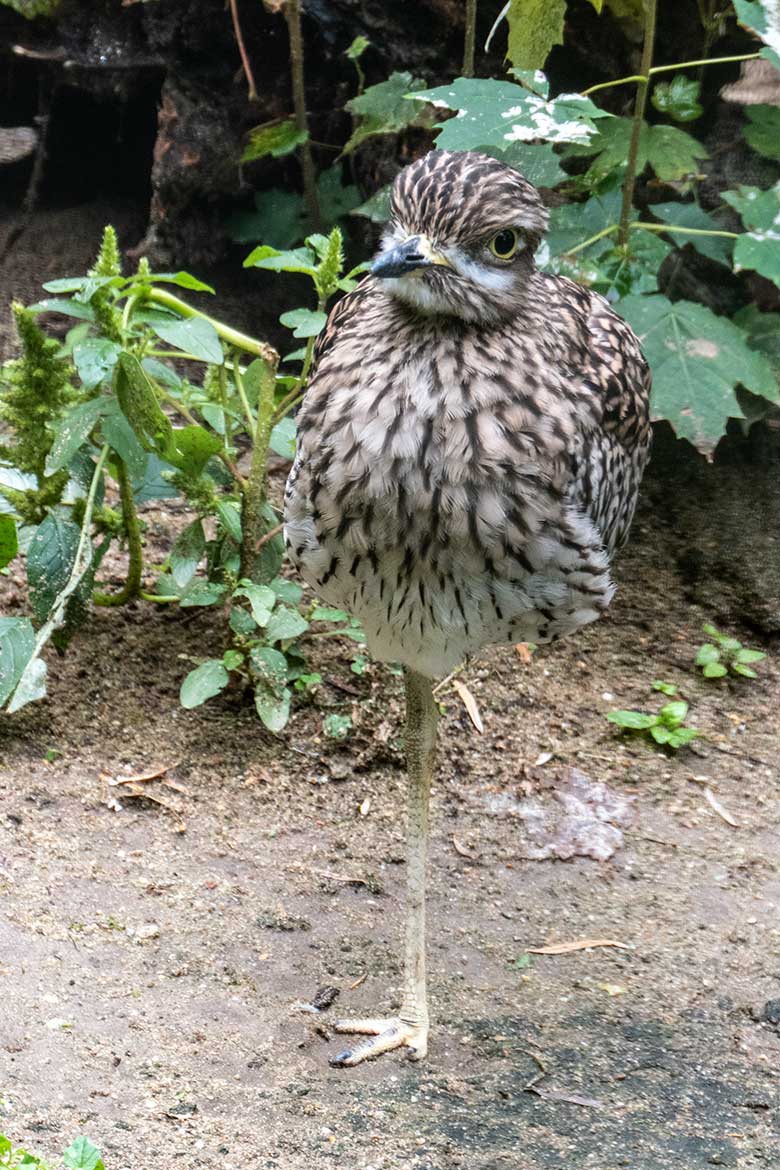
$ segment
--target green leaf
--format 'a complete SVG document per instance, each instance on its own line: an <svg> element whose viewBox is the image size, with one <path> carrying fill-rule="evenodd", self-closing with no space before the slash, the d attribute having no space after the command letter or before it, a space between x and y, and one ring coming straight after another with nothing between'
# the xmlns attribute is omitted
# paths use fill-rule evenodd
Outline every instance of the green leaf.
<svg viewBox="0 0 780 1170"><path fill-rule="evenodd" d="M186 271L181 271L174 273L151 273L130 278L131 283L136 280L140 280L146 283L170 283L192 291L207 292L211 294L215 294L214 288Z"/></svg>
<svg viewBox="0 0 780 1170"><path fill-rule="evenodd" d="M721 662L708 662L703 669L703 676L707 678L717 678L724 677L728 672L726 667Z"/></svg>
<svg viewBox="0 0 780 1170"><path fill-rule="evenodd" d="M87 439L101 414L108 409L110 400L104 397L99 397L79 404L69 409L55 425L53 442L45 463L45 473L48 477L64 467L68 466L78 450Z"/></svg>
<svg viewBox="0 0 780 1170"><path fill-rule="evenodd" d="M158 457L151 454L142 446L116 398L107 398L103 400L105 414L101 421L101 437L126 464L132 481L143 480L146 474L148 462ZM168 495L178 494L170 485L166 485Z"/></svg>
<svg viewBox="0 0 780 1170"><path fill-rule="evenodd" d="M341 715L333 713L326 715L323 719L323 733L329 738L339 741L345 740L348 736L352 728L352 718L348 715Z"/></svg>
<svg viewBox="0 0 780 1170"><path fill-rule="evenodd" d="M345 108L356 120L357 124L343 150L343 154L348 154L371 136L397 133L411 126L426 126L431 124L432 114L406 100L408 93L424 89L425 82L407 72L394 72L388 79L368 88L361 94L346 103Z"/></svg>
<svg viewBox="0 0 780 1170"><path fill-rule="evenodd" d="M255 558L251 573L252 579L264 583L271 583L277 576L284 557L285 546L283 537L280 533L262 545L259 555ZM279 518L277 514L270 504L266 503L262 509L262 517L265 525L264 532L266 533L272 528L277 526Z"/></svg>
<svg viewBox="0 0 780 1170"><path fill-rule="evenodd" d="M675 749L686 745L702 733L697 729L680 727L672 730L669 737L668 742L669 746Z"/></svg>
<svg viewBox="0 0 780 1170"><path fill-rule="evenodd" d="M80 527L68 519L63 519L57 511L50 511L35 531L27 553L27 573L30 601L36 618L40 623L45 621L58 595L66 585L74 565L80 536Z"/></svg>
<svg viewBox="0 0 780 1170"><path fill-rule="evenodd" d="M349 615L347 612L337 608L317 605L311 615L311 621L344 622L349 620Z"/></svg>
<svg viewBox="0 0 780 1170"><path fill-rule="evenodd" d="M707 643L699 647L695 660L695 664L699 666L703 666L713 662L719 662L720 658L720 650L714 645Z"/></svg>
<svg viewBox="0 0 780 1170"><path fill-rule="evenodd" d="M249 139L241 157L241 162L246 163L268 156L281 157L291 153L299 146L308 141L308 132L297 128L294 117L285 119L270 121L256 127L249 131Z"/></svg>
<svg viewBox="0 0 780 1170"><path fill-rule="evenodd" d="M366 218L375 223L384 223L389 219L392 189L392 183L378 189L368 200L353 209L352 214Z"/></svg>
<svg viewBox="0 0 780 1170"><path fill-rule="evenodd" d="M234 606L231 610L229 620L229 627L238 635L244 637L250 637L254 635L257 627L251 614L243 608Z"/></svg>
<svg viewBox="0 0 780 1170"><path fill-rule="evenodd" d="M775 160L780 160L780 108L770 105L758 104L745 107L749 123L745 128L744 135L749 145L756 151L766 157Z"/></svg>
<svg viewBox="0 0 780 1170"><path fill-rule="evenodd" d="M230 500L220 500L217 504L217 513L224 528L236 543L240 545L242 538L242 529L240 508L237 502Z"/></svg>
<svg viewBox="0 0 780 1170"><path fill-rule="evenodd" d="M732 671L739 675L750 678L757 678L758 676L756 672L749 667L739 662L732 663Z"/></svg>
<svg viewBox="0 0 780 1170"><path fill-rule="evenodd" d="M693 121L701 117L703 110L699 102L701 87L699 81L689 78L682 74L678 74L671 81L657 83L653 89L651 99L653 106L659 111L677 121L684 122Z"/></svg>
<svg viewBox="0 0 780 1170"><path fill-rule="evenodd" d="M643 123L639 137L637 155L637 174L641 173L649 162L659 179L666 181L681 180L699 171L699 160L709 157L706 148L691 136L676 127ZM614 173L621 173L626 167L633 126L631 118L614 118L600 126L598 135L588 143L588 153L597 151L597 156L584 177L585 184L595 186Z"/></svg>
<svg viewBox="0 0 780 1170"><path fill-rule="evenodd" d="M514 142L504 148L483 144L477 148L482 152L496 158L517 170L530 182L539 187L553 188L567 176L560 166L559 158L551 144L543 143Z"/></svg>
<svg viewBox="0 0 780 1170"><path fill-rule="evenodd" d="M303 590L297 582L291 581L282 578L278 578L270 582L270 586L279 599L291 605L299 605L303 595Z"/></svg>
<svg viewBox="0 0 780 1170"><path fill-rule="evenodd" d="M227 670L234 670L239 668L244 662L244 656L241 652L231 649L227 649L223 655L222 662Z"/></svg>
<svg viewBox="0 0 780 1170"><path fill-rule="evenodd" d="M266 728L272 732L277 733L283 730L289 719L290 710L291 692L286 687L282 694L278 695L261 680L255 683L254 691L255 705L258 715Z"/></svg>
<svg viewBox="0 0 780 1170"><path fill-rule="evenodd" d="M210 458L218 452L222 446L219 436L196 424L191 424L184 427L172 429L169 443L161 453L168 462L191 475L199 475Z"/></svg>
<svg viewBox="0 0 780 1170"><path fill-rule="evenodd" d="M762 53L762 57L771 61L776 68L780 68L780 9L774 0L733 0L738 22L755 33L768 46Z"/></svg>
<svg viewBox="0 0 780 1170"><path fill-rule="evenodd" d="M247 256L243 263L243 267L256 267L278 272L302 273L314 277L317 271L317 257L311 249L303 247L285 251L281 251L267 245L260 245Z"/></svg>
<svg viewBox="0 0 780 1170"><path fill-rule="evenodd" d="M277 599L275 592L269 586L256 584L248 580L244 579L234 591L233 596L246 598L250 604L253 619L258 626L265 627L271 617L275 607Z"/></svg>
<svg viewBox="0 0 780 1170"><path fill-rule="evenodd" d="M763 356L750 349L741 330L727 319L717 316L704 306L685 301L671 302L660 294L646 297L630 296L616 304L615 308L632 325L640 340L653 372L652 412L655 419L668 419L678 434L704 451L712 450L724 431L728 418L742 416L733 388L739 383L755 393L773 399L778 395L771 369Z"/></svg>
<svg viewBox="0 0 780 1170"><path fill-rule="evenodd" d="M607 713L607 720L621 727L632 730L645 730L650 728L657 724L658 720L657 716L630 710L620 710Z"/></svg>
<svg viewBox="0 0 780 1170"><path fill-rule="evenodd" d="M87 1137L80 1136L66 1149L63 1155L63 1165L66 1170L105 1170L100 1151Z"/></svg>
<svg viewBox="0 0 780 1170"><path fill-rule="evenodd" d="M677 700L663 706L659 713L660 718L668 725L675 726L683 721L688 711L688 703L682 700Z"/></svg>
<svg viewBox="0 0 780 1170"><path fill-rule="evenodd" d="M563 94L551 100L514 83L487 79L458 79L449 85L421 91L412 95L415 101L428 101L439 107L460 111L460 116L439 124L441 128L436 141L437 148L451 150L473 150L486 145L504 148L516 142L541 141L563 143L587 143L596 132L594 120L612 117L588 99L578 94Z"/></svg>
<svg viewBox="0 0 780 1170"><path fill-rule="evenodd" d="M652 684L652 689L669 696L674 696L677 692L677 687L673 684L667 683L660 680L655 680Z"/></svg>
<svg viewBox="0 0 780 1170"><path fill-rule="evenodd" d="M20 618L0 617L0 707L4 705L15 689L33 655L35 643L35 631L29 618Z"/></svg>
<svg viewBox="0 0 780 1170"><path fill-rule="evenodd" d="M311 310L303 308L299 308L283 313L279 319L281 324L292 330L294 338L306 338L313 337L320 333L327 322L327 316L325 312Z"/></svg>
<svg viewBox="0 0 780 1170"><path fill-rule="evenodd" d="M617 224L620 214L621 196L619 190L593 196L583 203L565 204L551 209L549 227L546 237L547 245L552 256L558 256L583 243L588 239L610 225ZM603 238L592 246L595 256L612 246L608 239ZM589 255L592 249L587 249Z"/></svg>
<svg viewBox="0 0 780 1170"><path fill-rule="evenodd" d="M170 571L178 591L183 590L192 579L199 564L205 553L205 536L202 522L198 519L194 521L181 532L175 541L170 554Z"/></svg>
<svg viewBox="0 0 780 1170"><path fill-rule="evenodd" d="M284 654L267 646L253 647L250 656L251 665L254 677L254 689L256 710L264 725L273 732L281 731L288 721L291 695L286 685L288 668Z"/></svg>
<svg viewBox="0 0 780 1170"><path fill-rule="evenodd" d="M91 337L73 347L73 360L85 390L91 391L110 377L121 349L115 342L103 337Z"/></svg>
<svg viewBox="0 0 780 1170"><path fill-rule="evenodd" d="M763 313L754 305L749 305L734 316L735 323L747 333L747 340L749 347L763 354L773 371L775 377L780 383L780 313Z"/></svg>
<svg viewBox="0 0 780 1170"><path fill-rule="evenodd" d="M6 513L0 513L0 569L4 569L16 556L18 552L18 542L15 519Z"/></svg>
<svg viewBox="0 0 780 1170"><path fill-rule="evenodd" d="M345 54L351 61L356 61L360 58L371 43L365 36L360 35L355 37L348 49L345 50Z"/></svg>
<svg viewBox="0 0 780 1170"><path fill-rule="evenodd" d="M756 187L740 186L737 191L723 192L723 199L738 211L748 231L736 239L734 250L734 270L752 269L780 286L780 181L766 191Z"/></svg>
<svg viewBox="0 0 780 1170"><path fill-rule="evenodd" d="M167 364L154 358L147 358L142 359L142 368L159 382L174 389L179 389L182 385L182 378Z"/></svg>
<svg viewBox="0 0 780 1170"><path fill-rule="evenodd" d="M181 595L179 603L181 608L212 605L220 601L226 591L225 584L196 579L185 592Z"/></svg>
<svg viewBox="0 0 780 1170"><path fill-rule="evenodd" d="M223 352L218 333L211 322L201 317L192 317L184 319L173 320L169 323L155 322L151 326L156 335L169 344L207 363L219 365L223 364Z"/></svg>
<svg viewBox="0 0 780 1170"><path fill-rule="evenodd" d="M671 201L649 205L649 210L663 222L687 228L699 230L722 230L719 222L694 202L687 203ZM670 229L668 233L679 249L689 244L702 254L713 260L727 265L731 263L732 242L729 238L691 235L676 233Z"/></svg>
<svg viewBox="0 0 780 1170"><path fill-rule="evenodd" d="M138 504L152 500L171 498L178 496L178 489L167 480L162 478L164 472L172 472L172 468L155 454L148 454L146 469L139 475L131 473L133 490L135 499Z"/></svg>
<svg viewBox="0 0 780 1170"><path fill-rule="evenodd" d="M53 312L88 321L94 321L94 311L92 307L71 299L47 298L28 307L30 312Z"/></svg>
<svg viewBox="0 0 780 1170"><path fill-rule="evenodd" d="M180 691L180 702L183 707L190 709L200 705L210 698L222 691L229 681L229 675L221 661L216 659L210 659L188 673L182 683Z"/></svg>
<svg viewBox="0 0 780 1170"><path fill-rule="evenodd" d="M273 428L270 435L269 444L272 451L281 457L293 460L295 455L297 427L294 419L290 416L285 416Z"/></svg>
<svg viewBox="0 0 780 1170"><path fill-rule="evenodd" d="M144 449L164 455L170 444L173 427L160 408L153 385L135 356L123 351L118 358L114 374L114 390L123 412Z"/></svg>
<svg viewBox="0 0 780 1170"><path fill-rule="evenodd" d="M259 678L265 681L274 691L277 695L281 695L285 687L288 674L288 666L286 657L283 653L268 646L253 647L250 655L252 666Z"/></svg>
<svg viewBox="0 0 780 1170"><path fill-rule="evenodd" d="M752 663L761 661L766 658L766 653L746 648L740 648L735 654L735 662L742 663Z"/></svg>
<svg viewBox="0 0 780 1170"><path fill-rule="evenodd" d="M298 611L281 604L276 607L266 627L266 635L269 642L288 641L297 637L309 628L309 624Z"/></svg>
<svg viewBox="0 0 780 1170"><path fill-rule="evenodd" d="M563 43L564 20L567 0L511 0L507 16L509 30L507 56L515 67L530 70L541 69L554 45Z"/></svg>
<svg viewBox="0 0 780 1170"><path fill-rule="evenodd" d="M667 744L674 734L673 728L659 724L657 724L649 729L651 737L659 744Z"/></svg>

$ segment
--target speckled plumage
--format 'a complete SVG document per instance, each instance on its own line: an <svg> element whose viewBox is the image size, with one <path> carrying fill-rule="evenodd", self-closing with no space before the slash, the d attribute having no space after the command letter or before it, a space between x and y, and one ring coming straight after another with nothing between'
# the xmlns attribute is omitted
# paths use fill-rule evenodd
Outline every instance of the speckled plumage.
<svg viewBox="0 0 780 1170"><path fill-rule="evenodd" d="M315 367L298 420L298 448L285 506L286 538L292 559L321 598L353 612L365 625L370 651L380 659L400 662L430 678L441 677L489 642L551 641L596 618L613 597L609 558L627 536L648 447L649 372L631 329L601 297L563 278L538 272L532 259L546 225L546 213L533 186L502 164L479 154L433 152L398 175L384 252L410 237L424 238L448 262L390 278L369 277L334 308L318 348ZM505 227L516 229L522 243L516 256L504 265L486 255L486 238Z"/></svg>

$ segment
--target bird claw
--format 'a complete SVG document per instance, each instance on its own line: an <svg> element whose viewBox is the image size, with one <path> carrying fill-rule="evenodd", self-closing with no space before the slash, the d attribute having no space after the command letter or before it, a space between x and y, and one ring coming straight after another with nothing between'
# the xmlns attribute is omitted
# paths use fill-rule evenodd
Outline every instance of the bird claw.
<svg viewBox="0 0 780 1170"><path fill-rule="evenodd" d="M410 1024L399 1017L381 1018L342 1019L335 1022L334 1031L341 1033L366 1035L366 1039L361 1041L353 1048L344 1050L328 1061L334 1067L352 1067L364 1061L401 1047L408 1048L408 1060L421 1060L426 1056L428 1024Z"/></svg>

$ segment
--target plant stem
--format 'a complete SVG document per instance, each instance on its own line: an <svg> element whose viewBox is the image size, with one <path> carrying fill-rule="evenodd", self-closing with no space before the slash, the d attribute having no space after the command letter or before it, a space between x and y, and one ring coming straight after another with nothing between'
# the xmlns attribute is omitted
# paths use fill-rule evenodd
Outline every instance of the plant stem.
<svg viewBox="0 0 780 1170"><path fill-rule="evenodd" d="M632 221L629 225L630 230L635 228L652 232L685 234L698 236L719 237L735 239L739 238L739 233L722 230L696 229L662 223L658 224L641 221Z"/></svg>
<svg viewBox="0 0 780 1170"><path fill-rule="evenodd" d="M633 115L632 131L630 140L626 175L623 183L621 212L619 226L618 239L619 245L627 245L630 218L633 207L633 198L636 180L638 150L643 125L654 46L657 6L657 0L644 0L645 15L643 48L640 69L641 80L638 81Z"/></svg>
<svg viewBox="0 0 780 1170"><path fill-rule="evenodd" d="M257 419L254 431L252 456L249 474L242 491L242 539L239 577L252 579L257 547L262 535L263 509L267 496L267 459L270 434L273 424L276 364L266 363L260 383L257 412Z"/></svg>
<svg viewBox="0 0 780 1170"><path fill-rule="evenodd" d="M465 29L463 67L462 72L466 79L474 76L475 49L477 0L466 0Z"/></svg>
<svg viewBox="0 0 780 1170"><path fill-rule="evenodd" d="M191 306L166 290L154 286L147 291L147 298L174 310L186 318L196 317L209 321L214 327L218 335L225 341L241 350L263 358L267 363L278 364L279 357L275 350L269 345L242 333Z"/></svg>
<svg viewBox="0 0 780 1170"><path fill-rule="evenodd" d="M116 455L117 475L124 525L127 538L129 559L127 576L125 584L119 592L114 594L96 592L93 596L94 604L102 606L120 606L140 596L143 565L143 553L140 527L131 482L125 461Z"/></svg>
<svg viewBox="0 0 780 1170"><path fill-rule="evenodd" d="M316 186L316 174L310 142L308 136L309 132L305 98L303 41L302 37L300 0L286 0L284 11L289 33L291 74L294 111L296 128L307 135L306 141L301 144L299 151L304 191L304 196L315 231L322 231L322 221Z"/></svg>
<svg viewBox="0 0 780 1170"><path fill-rule="evenodd" d="M759 58L761 53L753 53L715 58L707 58L651 67L646 73L636 74L597 84L581 91L581 96L588 96L595 92L633 82L646 82L657 74L690 68L744 61Z"/></svg>
<svg viewBox="0 0 780 1170"><path fill-rule="evenodd" d="M251 436L255 428L255 421L247 398L242 375L238 361L234 359L233 364L233 368L234 380L247 424L248 432Z"/></svg>
<svg viewBox="0 0 780 1170"><path fill-rule="evenodd" d="M619 225L615 223L608 226L593 235L574 247L566 251L565 255L573 255L585 249L602 238L612 234L618 230Z"/></svg>
<svg viewBox="0 0 780 1170"><path fill-rule="evenodd" d="M243 38L238 12L237 0L229 0L234 32L243 68L248 84L248 99L255 102L258 96L253 73Z"/></svg>

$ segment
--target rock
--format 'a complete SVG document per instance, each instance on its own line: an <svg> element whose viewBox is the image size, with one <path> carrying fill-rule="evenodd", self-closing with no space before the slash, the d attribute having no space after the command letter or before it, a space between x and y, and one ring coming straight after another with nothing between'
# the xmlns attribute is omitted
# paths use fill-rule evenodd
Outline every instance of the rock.
<svg viewBox="0 0 780 1170"><path fill-rule="evenodd" d="M761 1019L764 1021L774 1025L780 1025L780 999L774 999L766 1002L761 1011Z"/></svg>

